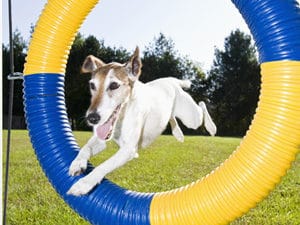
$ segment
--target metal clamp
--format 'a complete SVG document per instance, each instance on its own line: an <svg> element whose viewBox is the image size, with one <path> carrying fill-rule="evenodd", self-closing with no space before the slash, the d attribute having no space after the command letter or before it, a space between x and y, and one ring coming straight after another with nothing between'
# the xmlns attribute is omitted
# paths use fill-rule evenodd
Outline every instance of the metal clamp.
<svg viewBox="0 0 300 225"><path fill-rule="evenodd" d="M16 80L23 79L23 73L19 72L14 72L13 74L9 74L7 77L8 80Z"/></svg>

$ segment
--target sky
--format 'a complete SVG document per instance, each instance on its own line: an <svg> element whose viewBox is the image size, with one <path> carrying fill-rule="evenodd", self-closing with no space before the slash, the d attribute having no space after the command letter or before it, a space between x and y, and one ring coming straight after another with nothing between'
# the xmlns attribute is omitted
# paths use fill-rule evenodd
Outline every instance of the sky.
<svg viewBox="0 0 300 225"><path fill-rule="evenodd" d="M213 61L215 48L222 49L224 44L224 39L229 35L231 31L238 28L249 35L250 33L247 26L242 17L230 0L172 0L174 1L166 0L102 0L88 16L80 30L84 36L93 35L100 39L104 39L106 45L125 48L129 51L133 51L136 46L139 46L142 50L152 42L154 37L157 37L160 32L174 41L175 47L181 55L186 56L199 63L205 71L209 70ZM36 22L47 0L12 0L13 18L13 30L18 29L21 33L25 40L29 41L30 32L30 26ZM2 5L2 41L8 44L8 10L7 1L3 0Z"/></svg>

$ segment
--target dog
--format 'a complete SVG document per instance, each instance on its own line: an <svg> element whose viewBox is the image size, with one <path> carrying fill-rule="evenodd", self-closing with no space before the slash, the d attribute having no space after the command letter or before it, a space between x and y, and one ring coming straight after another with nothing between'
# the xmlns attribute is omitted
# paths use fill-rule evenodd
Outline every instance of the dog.
<svg viewBox="0 0 300 225"><path fill-rule="evenodd" d="M80 179L68 190L67 194L77 196L84 195L90 192L107 174L120 167L134 158L138 158L138 149L148 147L165 129L170 122L172 133L178 141L183 142L184 138L183 134L177 122L177 118L181 120L184 125L189 128L196 129L203 124L210 135L215 136L217 129L207 110L205 103L201 102L197 105L189 94L182 89L189 89L192 83L187 80L181 80L171 77L158 79L147 83L143 83L138 80L141 73L142 63L139 54L139 49L137 46L128 63L123 64L112 62L107 64L92 55L87 56L82 66L82 73L91 73L91 79L89 83L91 95L91 103L86 113L87 124L93 127L93 135L82 148L69 167L69 176L75 176L81 174L86 170L89 158L97 154L106 148L106 141L112 139L119 145L119 150L110 158L105 161L84 177Z"/></svg>

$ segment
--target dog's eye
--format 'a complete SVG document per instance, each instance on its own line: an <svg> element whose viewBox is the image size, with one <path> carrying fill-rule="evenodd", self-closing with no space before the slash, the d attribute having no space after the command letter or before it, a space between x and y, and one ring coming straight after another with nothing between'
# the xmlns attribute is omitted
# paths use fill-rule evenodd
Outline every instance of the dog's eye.
<svg viewBox="0 0 300 225"><path fill-rule="evenodd" d="M113 82L109 85L109 89L112 90L118 89L120 86L118 83L114 82Z"/></svg>
<svg viewBox="0 0 300 225"><path fill-rule="evenodd" d="M91 90L96 90L96 87L94 83L92 82L90 82L89 85Z"/></svg>

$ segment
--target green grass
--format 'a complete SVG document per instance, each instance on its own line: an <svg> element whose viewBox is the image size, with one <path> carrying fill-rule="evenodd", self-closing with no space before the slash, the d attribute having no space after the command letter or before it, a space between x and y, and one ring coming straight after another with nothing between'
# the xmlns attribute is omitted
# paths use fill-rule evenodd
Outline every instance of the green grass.
<svg viewBox="0 0 300 225"><path fill-rule="evenodd" d="M185 137L185 142L181 145L171 136L162 136L148 148L139 152L140 157L134 160L107 176L111 180L121 186L132 190L144 192L155 192L168 190L188 184L204 176L216 167L228 157L240 142L239 138L201 137ZM12 142L9 185L8 207L7 211L8 225L36 225L40 224L55 225L85 225L89 224L72 211L56 193L44 175L34 154L26 131L12 131ZM233 222L232 225L300 225L300 199L299 195L300 189L300 159L299 155L282 181L268 197L255 208L239 219ZM116 145L110 142L107 150L92 159L92 163L96 165L110 156L116 151ZM87 132L75 132L74 135L81 146L87 141L91 133ZM3 131L3 145L6 146L7 131ZM5 151L3 147L3 159L5 159Z"/></svg>

